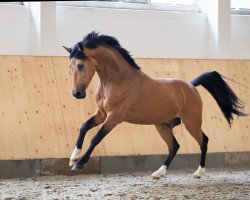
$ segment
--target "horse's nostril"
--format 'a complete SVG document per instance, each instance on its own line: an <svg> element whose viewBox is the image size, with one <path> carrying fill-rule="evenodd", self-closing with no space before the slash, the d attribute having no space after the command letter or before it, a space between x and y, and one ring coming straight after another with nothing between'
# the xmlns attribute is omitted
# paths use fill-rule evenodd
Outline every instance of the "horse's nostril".
<svg viewBox="0 0 250 200"><path fill-rule="evenodd" d="M75 94L76 98L77 97L81 96L81 94L78 90Z"/></svg>
<svg viewBox="0 0 250 200"><path fill-rule="evenodd" d="M86 97L86 95L85 91L74 91L72 94L75 98L80 99L82 99Z"/></svg>
<svg viewBox="0 0 250 200"><path fill-rule="evenodd" d="M72 95L77 98L78 98L82 95L81 94L78 90L77 92L74 92L76 93Z"/></svg>
<svg viewBox="0 0 250 200"><path fill-rule="evenodd" d="M86 93L84 92L82 93L78 91L77 90L74 94L73 92L73 96L78 99L82 99L86 97Z"/></svg>

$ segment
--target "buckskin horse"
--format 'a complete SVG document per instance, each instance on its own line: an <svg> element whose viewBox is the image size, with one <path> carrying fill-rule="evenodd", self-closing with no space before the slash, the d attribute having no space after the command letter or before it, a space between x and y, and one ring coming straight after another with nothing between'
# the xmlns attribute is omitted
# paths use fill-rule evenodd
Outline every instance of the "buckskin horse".
<svg viewBox="0 0 250 200"><path fill-rule="evenodd" d="M244 106L240 99L238 98L219 73L215 71L209 72L205 72L190 82L186 82L175 78L153 78L142 72L128 51L122 47L116 38L106 35L100 35L94 31L85 36L82 41L75 44L73 48L64 47L70 54L70 61L69 68L73 78L73 88L72 93L75 98L82 99L86 97L86 90L96 71L100 80L96 96L96 100L98 108L92 117L81 125L80 132L77 141L70 159L71 170L81 170L88 161L93 150L110 131L116 126L124 121L135 124L149 124L154 125L162 138L166 143L169 150L169 154L166 160L158 170L152 173L152 178L157 179L165 175L168 167L179 149L179 145L173 134L173 128L183 122L187 130L199 144L201 151L200 164L197 171L193 174L193 178L200 178L205 172L205 162L208 143L209 139L201 129L202 121L202 101L200 95L195 87L201 85L213 96L231 127L233 120L233 114L240 116L246 115L242 110ZM101 124L103 125L92 139L88 149L81 158L80 155L84 138L88 130Z"/></svg>

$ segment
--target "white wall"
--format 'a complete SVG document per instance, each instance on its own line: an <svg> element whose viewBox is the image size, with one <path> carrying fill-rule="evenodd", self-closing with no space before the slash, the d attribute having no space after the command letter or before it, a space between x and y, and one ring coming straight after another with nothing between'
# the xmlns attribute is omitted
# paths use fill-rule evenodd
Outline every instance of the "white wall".
<svg viewBox="0 0 250 200"><path fill-rule="evenodd" d="M197 13L174 13L168 12L146 11L125 10L95 9L82 8L80 9L59 8L57 16L58 29L56 30L65 34L58 34L58 41L63 44L68 45L72 45L78 40L82 38L83 34L93 30L101 31L101 33L109 34L117 37L121 43L136 57L204 57L207 55L211 55L211 51L206 48L206 42L211 43L211 39L208 37L205 17L201 14Z"/></svg>
<svg viewBox="0 0 250 200"><path fill-rule="evenodd" d="M242 58L250 59L250 16L233 16L231 19L231 43L231 54L234 55L240 54Z"/></svg>
<svg viewBox="0 0 250 200"><path fill-rule="evenodd" d="M29 44L30 28L31 20L30 22L29 12L27 12L27 9L23 6L14 6L16 5L10 6L0 5L0 54L4 55L7 54L12 54L16 55L23 54L28 54L29 50Z"/></svg>
<svg viewBox="0 0 250 200"><path fill-rule="evenodd" d="M228 48L219 53L218 48L218 42L214 36L212 29L204 13L179 13L161 11L123 10L109 9L87 8L57 7L56 11L53 16L50 6L54 3L46 2L41 13L42 24L41 29L37 28L37 22L27 6L6 6L0 5L0 55L67 55L61 45L71 46L80 40L88 32L94 30L117 37L122 45L132 53L134 57L153 58L217 58L240 59L250 59L250 16L232 16L231 27L231 40Z"/></svg>

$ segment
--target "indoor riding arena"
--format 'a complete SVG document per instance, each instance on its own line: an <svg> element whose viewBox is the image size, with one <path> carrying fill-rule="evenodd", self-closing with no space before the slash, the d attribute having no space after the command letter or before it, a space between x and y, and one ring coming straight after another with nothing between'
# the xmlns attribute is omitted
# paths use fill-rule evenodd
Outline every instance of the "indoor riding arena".
<svg viewBox="0 0 250 200"><path fill-rule="evenodd" d="M141 200L228 199L250 200L250 21L250 1L244 0L85 0L83 1L50 1L0 2L0 191L0 200L118 200Z"/></svg>

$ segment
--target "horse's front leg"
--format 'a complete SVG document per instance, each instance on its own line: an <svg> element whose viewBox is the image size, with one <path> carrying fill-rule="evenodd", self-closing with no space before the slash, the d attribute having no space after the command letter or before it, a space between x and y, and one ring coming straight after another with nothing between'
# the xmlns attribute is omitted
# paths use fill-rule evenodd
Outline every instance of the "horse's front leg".
<svg viewBox="0 0 250 200"><path fill-rule="evenodd" d="M92 117L84 123L81 126L78 138L76 144L72 153L70 157L70 159L69 166L73 166L78 160L80 156L81 151L83 142L86 134L88 130L89 130L94 127L99 125L100 124L104 122L105 118L104 113L103 115L99 109L98 109Z"/></svg>
<svg viewBox="0 0 250 200"><path fill-rule="evenodd" d="M84 164L87 163L90 157L90 156L94 149L96 145L98 145L101 141L115 126L121 122L120 120L119 122L119 116L110 114L112 115L108 115L102 126L97 133L92 139L89 147L86 152L73 166L71 170L78 170L82 169Z"/></svg>

